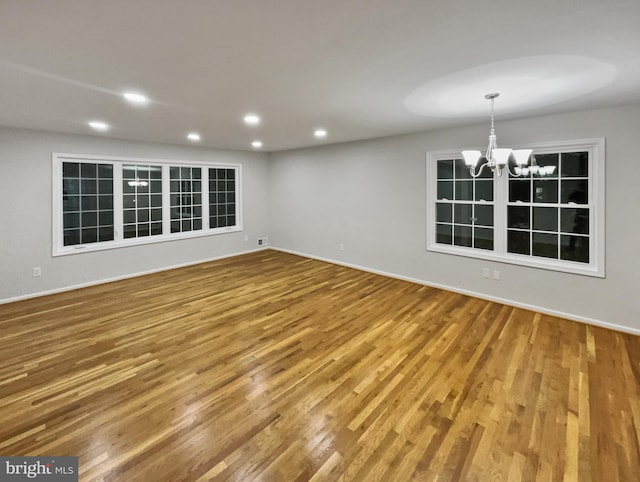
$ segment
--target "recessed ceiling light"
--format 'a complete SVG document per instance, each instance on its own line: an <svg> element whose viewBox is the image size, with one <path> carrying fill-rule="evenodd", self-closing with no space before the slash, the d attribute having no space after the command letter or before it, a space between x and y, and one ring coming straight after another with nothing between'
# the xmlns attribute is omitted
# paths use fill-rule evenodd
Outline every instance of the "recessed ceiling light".
<svg viewBox="0 0 640 482"><path fill-rule="evenodd" d="M258 125L260 122L260 118L258 115L254 114L248 114L244 116L244 122L248 125Z"/></svg>
<svg viewBox="0 0 640 482"><path fill-rule="evenodd" d="M149 103L149 99L144 95L140 93L136 92L126 92L122 94L124 98L131 103L137 105L146 105Z"/></svg>
<svg viewBox="0 0 640 482"><path fill-rule="evenodd" d="M256 140L252 142L252 146L255 148L261 148L263 145L262 141Z"/></svg>
<svg viewBox="0 0 640 482"><path fill-rule="evenodd" d="M314 136L317 138L323 138L327 136L327 131L324 129L316 129L314 133Z"/></svg>
<svg viewBox="0 0 640 482"><path fill-rule="evenodd" d="M201 139L201 135L195 132L189 132L187 136L188 139L193 142L199 142Z"/></svg>
<svg viewBox="0 0 640 482"><path fill-rule="evenodd" d="M104 132L105 131L109 130L110 126L106 123L102 121L92 121L88 122L88 125L95 130Z"/></svg>

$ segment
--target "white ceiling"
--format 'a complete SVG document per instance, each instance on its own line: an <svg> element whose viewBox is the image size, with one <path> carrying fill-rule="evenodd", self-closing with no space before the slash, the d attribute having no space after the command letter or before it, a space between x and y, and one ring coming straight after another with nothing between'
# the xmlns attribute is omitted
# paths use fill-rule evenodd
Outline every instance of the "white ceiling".
<svg viewBox="0 0 640 482"><path fill-rule="evenodd" d="M200 131L204 146L249 150L252 139L262 139L264 152L466 124L488 118L489 106L482 96L489 91L502 92L496 101L497 119L530 116L640 101L640 0L431 0L0 0L0 125L148 141L188 144L186 132ZM124 90L142 91L151 98L150 106L134 108L119 97ZM85 123L98 118L114 126L107 134L94 133ZM262 123L254 128L243 125L242 116L249 111L261 115ZM325 127L330 134L322 141L312 137L314 128Z"/></svg>

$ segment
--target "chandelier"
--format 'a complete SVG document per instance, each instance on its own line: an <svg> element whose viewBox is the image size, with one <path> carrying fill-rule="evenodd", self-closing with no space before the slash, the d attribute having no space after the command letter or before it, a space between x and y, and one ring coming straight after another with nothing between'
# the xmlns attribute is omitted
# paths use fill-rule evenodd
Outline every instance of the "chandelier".
<svg viewBox="0 0 640 482"><path fill-rule="evenodd" d="M468 167L472 177L479 177L486 165L492 172L496 172L499 177L506 166L510 174L515 177L525 176L534 171L539 171L539 166L534 168L535 160L529 168L526 167L529 161L532 151L531 149L525 149L513 150L509 148L499 148L497 144L497 137L495 133L494 118L494 100L501 94L497 93L486 94L484 98L491 101L491 127L489 137L489 141L485 156L487 162L481 165L479 169L476 169L478 162L482 156L481 151L475 150L466 150L462 151L465 163ZM516 165L515 172L511 172L508 163L512 156Z"/></svg>

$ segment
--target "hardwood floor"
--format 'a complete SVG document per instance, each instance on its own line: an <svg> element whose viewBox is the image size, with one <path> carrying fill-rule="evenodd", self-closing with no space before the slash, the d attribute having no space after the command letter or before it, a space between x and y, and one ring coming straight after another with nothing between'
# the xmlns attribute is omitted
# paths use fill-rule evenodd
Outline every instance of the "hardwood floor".
<svg viewBox="0 0 640 482"><path fill-rule="evenodd" d="M134 481L228 480L241 481L406 481L637 481L640 477L640 338L279 252L267 251L0 306L0 455L78 455L81 480Z"/></svg>

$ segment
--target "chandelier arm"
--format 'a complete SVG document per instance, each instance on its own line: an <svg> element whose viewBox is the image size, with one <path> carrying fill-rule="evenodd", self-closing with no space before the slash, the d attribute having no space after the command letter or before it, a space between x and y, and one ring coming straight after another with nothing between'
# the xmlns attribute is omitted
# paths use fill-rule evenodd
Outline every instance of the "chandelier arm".
<svg viewBox="0 0 640 482"><path fill-rule="evenodd" d="M519 174L512 172L511 167L508 165L504 166L506 167L510 175L514 177L521 177L523 175L522 172Z"/></svg>
<svg viewBox="0 0 640 482"><path fill-rule="evenodd" d="M481 165L477 172L475 172L475 167L470 167L469 170L470 174L474 179L478 177L482 174L483 169L485 168L487 164L486 163Z"/></svg>

